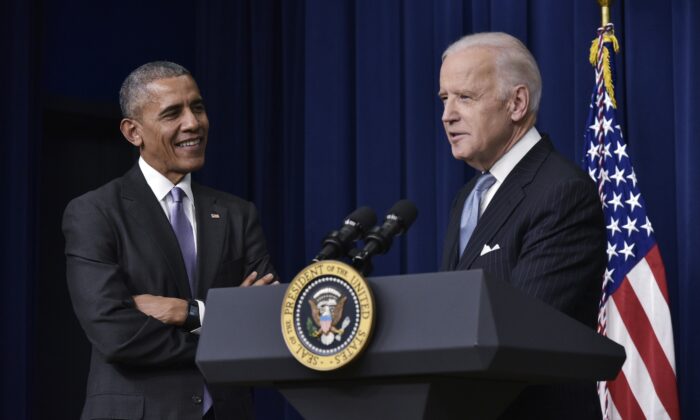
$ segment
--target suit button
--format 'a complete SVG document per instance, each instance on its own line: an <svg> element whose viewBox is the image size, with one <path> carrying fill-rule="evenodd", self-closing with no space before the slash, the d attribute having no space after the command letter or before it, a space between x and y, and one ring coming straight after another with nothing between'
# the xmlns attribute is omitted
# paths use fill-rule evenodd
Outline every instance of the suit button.
<svg viewBox="0 0 700 420"><path fill-rule="evenodd" d="M202 402L202 398L200 395L194 394L191 398L192 402L196 405L200 405Z"/></svg>

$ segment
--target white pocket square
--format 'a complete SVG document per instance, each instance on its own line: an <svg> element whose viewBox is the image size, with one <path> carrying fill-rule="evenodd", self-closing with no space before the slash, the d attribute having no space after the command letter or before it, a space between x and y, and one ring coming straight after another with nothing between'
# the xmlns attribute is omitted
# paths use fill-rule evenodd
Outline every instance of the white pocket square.
<svg viewBox="0 0 700 420"><path fill-rule="evenodd" d="M488 244L484 244L483 248L481 251L480 256L482 256L493 251L499 250L501 245L497 244L492 247L488 247L490 246Z"/></svg>

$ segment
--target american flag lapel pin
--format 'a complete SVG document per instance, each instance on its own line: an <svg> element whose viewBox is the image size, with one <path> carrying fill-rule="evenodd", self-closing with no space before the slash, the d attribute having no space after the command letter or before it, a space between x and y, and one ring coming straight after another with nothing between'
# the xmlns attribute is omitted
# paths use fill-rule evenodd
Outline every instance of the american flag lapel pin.
<svg viewBox="0 0 700 420"><path fill-rule="evenodd" d="M219 213L217 212L212 212L210 215L212 219L219 219L220 217Z"/></svg>

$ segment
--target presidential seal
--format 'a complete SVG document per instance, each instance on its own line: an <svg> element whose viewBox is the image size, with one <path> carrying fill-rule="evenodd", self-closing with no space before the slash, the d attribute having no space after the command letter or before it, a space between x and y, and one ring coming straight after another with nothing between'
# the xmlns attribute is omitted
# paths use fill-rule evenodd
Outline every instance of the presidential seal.
<svg viewBox="0 0 700 420"><path fill-rule="evenodd" d="M293 356L304 365L314 370L327 371L340 368L355 359L366 347L370 338L375 316L373 296L367 282L354 268L342 262L333 260L324 260L312 264L303 269L290 283L284 296L281 314L282 333L286 344Z"/></svg>

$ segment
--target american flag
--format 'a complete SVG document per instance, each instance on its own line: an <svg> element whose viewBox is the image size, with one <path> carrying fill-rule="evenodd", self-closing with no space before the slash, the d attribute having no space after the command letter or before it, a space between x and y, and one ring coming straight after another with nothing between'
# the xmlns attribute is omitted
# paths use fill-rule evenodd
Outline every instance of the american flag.
<svg viewBox="0 0 700 420"><path fill-rule="evenodd" d="M606 223L608 261L603 280L603 290L598 319L598 332L625 346L627 358L616 380L599 383L598 388L604 419L679 419L673 336L665 271L651 223L648 217L635 174L616 114L616 103L614 93L614 54L619 47L611 23L598 30L598 38L593 41L590 58L596 69L596 84L592 95L585 136L585 167L597 184Z"/></svg>

